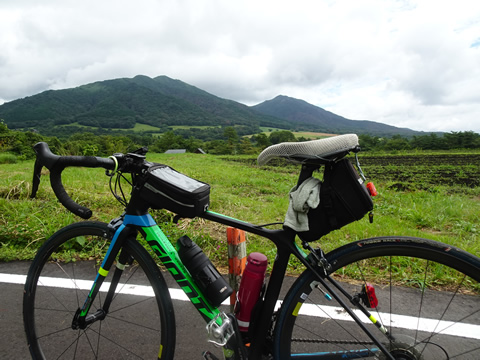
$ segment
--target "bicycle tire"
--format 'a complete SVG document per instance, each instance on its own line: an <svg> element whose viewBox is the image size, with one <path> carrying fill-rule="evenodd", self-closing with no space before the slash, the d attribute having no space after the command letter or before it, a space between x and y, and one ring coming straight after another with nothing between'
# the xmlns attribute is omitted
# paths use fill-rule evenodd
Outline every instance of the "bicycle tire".
<svg viewBox="0 0 480 360"><path fill-rule="evenodd" d="M395 359L416 360L468 359L480 358L480 259L455 247L429 240L411 237L379 237L352 242L325 255L333 269L331 276L337 281L352 295L361 293L361 288L368 282L374 284L379 304L377 308L369 310L392 334L394 341L388 341L363 314L359 315L370 330L378 336ZM386 357L374 349L373 343L356 324L346 319L342 310L324 296L312 271L306 269L292 286L286 295L276 320L273 351L276 359L301 359L303 355L310 355L309 359L333 358L364 358L373 357L381 359Z"/></svg>
<svg viewBox="0 0 480 360"><path fill-rule="evenodd" d="M112 236L107 224L95 222L80 222L68 226L60 230L50 237L40 249L30 267L25 285L23 305L24 325L30 352L33 359L78 359L146 358L173 359L175 344L175 320L172 302L164 279L158 267L147 251L134 239L127 239L122 250L131 255L133 262L124 270L108 313L104 319L89 325L86 329L72 330L72 322L75 311L84 303ZM91 312L101 308L105 295L102 287L91 308ZM103 286L108 284L114 272L114 264ZM141 295L137 295L139 290L143 291Z"/></svg>

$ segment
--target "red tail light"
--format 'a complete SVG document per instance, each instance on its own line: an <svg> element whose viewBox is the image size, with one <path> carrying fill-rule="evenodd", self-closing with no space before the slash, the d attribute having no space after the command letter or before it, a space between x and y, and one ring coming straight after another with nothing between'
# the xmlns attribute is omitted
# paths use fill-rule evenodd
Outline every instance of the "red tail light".
<svg viewBox="0 0 480 360"><path fill-rule="evenodd" d="M378 194L378 193L373 183L372 182L368 182L366 185L367 188L371 196L377 196Z"/></svg>
<svg viewBox="0 0 480 360"><path fill-rule="evenodd" d="M363 286L362 293L362 299L366 306L370 308L376 308L378 305L378 300L376 296L374 287L371 284L367 283L367 284Z"/></svg>

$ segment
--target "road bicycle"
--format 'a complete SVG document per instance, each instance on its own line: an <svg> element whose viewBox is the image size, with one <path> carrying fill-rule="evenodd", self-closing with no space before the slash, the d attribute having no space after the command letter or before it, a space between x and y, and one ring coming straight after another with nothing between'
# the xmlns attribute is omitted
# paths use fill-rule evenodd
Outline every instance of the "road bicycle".
<svg viewBox="0 0 480 360"><path fill-rule="evenodd" d="M360 358L410 360L427 359L480 359L480 303L479 299L480 259L453 246L421 238L398 236L375 237L351 242L325 254L314 241L332 230L359 219L371 211L372 203L358 159L359 144L357 135L349 134L325 139L296 143L277 144L265 149L258 158L260 165L278 157L295 162L301 167L298 183L289 196L314 179L317 171L324 170L307 190L307 200L318 203L292 214L300 225L257 225L209 210L209 185L186 176L165 165L152 163L146 160L146 148L127 154L115 154L109 158L53 155L45 142L34 146L38 158L35 164L32 197L36 195L43 166L49 168L51 186L59 200L68 210L85 219L91 217L91 211L75 202L65 191L62 181L62 171L69 166L105 168L113 194L124 206L124 213L109 223L83 221L66 226L51 236L42 246L31 265L26 281L23 304L24 324L30 352L34 359L93 358L147 358L174 359L176 332L174 308L163 274L153 255L173 277L206 323L205 333L208 340L223 348L223 356L228 359L355 359ZM220 276L208 261L195 270L189 269L181 254L181 246L172 244L148 211L163 208L178 214L175 219L198 217L264 237L275 245L277 253L269 276L256 300L247 331L240 331L235 311L230 312L221 304L230 292L227 285L215 285ZM278 302L289 262L295 257L305 268L282 299ZM203 353L205 359L216 359L215 354ZM132 192L123 191L126 181ZM348 154L355 154L355 161L350 161Z"/></svg>

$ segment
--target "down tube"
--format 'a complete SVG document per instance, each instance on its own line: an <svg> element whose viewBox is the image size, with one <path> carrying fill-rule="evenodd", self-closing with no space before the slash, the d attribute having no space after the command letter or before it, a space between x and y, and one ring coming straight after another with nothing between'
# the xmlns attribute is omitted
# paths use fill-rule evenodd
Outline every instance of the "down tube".
<svg viewBox="0 0 480 360"><path fill-rule="evenodd" d="M178 252L156 223L155 225L140 228L147 242L159 258L164 266L169 270L175 280L179 285L204 319L208 323L218 315L219 311L216 307L212 306L202 293L181 261L178 256Z"/></svg>

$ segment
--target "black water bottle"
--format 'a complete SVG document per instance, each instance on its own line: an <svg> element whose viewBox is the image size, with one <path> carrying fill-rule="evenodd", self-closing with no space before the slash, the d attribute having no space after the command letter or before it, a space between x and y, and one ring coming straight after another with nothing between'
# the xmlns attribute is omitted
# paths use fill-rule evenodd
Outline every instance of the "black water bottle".
<svg viewBox="0 0 480 360"><path fill-rule="evenodd" d="M233 290L229 285L197 244L196 244L187 236L182 236L177 242L177 247L179 255L183 263L188 270L202 292L210 302L213 305L217 307L226 299L230 296Z"/></svg>

